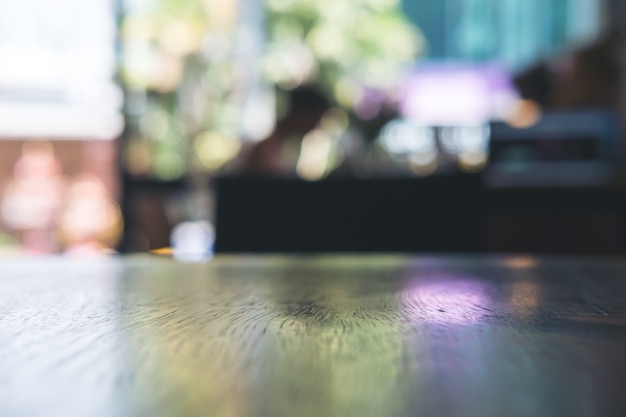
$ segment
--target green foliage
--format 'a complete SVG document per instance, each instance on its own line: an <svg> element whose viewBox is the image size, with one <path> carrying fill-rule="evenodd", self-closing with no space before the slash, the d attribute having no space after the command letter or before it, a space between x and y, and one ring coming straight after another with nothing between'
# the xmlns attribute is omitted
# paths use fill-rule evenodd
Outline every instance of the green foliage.
<svg viewBox="0 0 626 417"><path fill-rule="evenodd" d="M422 47L422 39L418 31L403 17L397 0L335 0L331 2L322 2L311 0L267 0L267 51L264 67L266 77L273 83L288 88L304 83L317 85L334 97L341 104L349 108L358 98L360 90L365 87L383 89L389 88L400 73L415 60Z"/></svg>
<svg viewBox="0 0 626 417"><path fill-rule="evenodd" d="M242 98L245 94L246 83L241 80L258 69L242 66L238 32L240 3L234 0L153 0L151 6L126 16L123 20L121 34L125 46L121 76L129 91L140 95L147 92L147 104L142 114L127 119L131 136L127 152L127 166L131 172L156 176L162 179L174 179L184 174L187 169L203 161L205 168L217 166L213 156L208 154L218 148L225 156L238 139L242 113ZM413 63L422 46L421 35L403 17L397 0L334 0L330 2L311 0L266 0L266 40L262 62L263 75L269 84L286 89L302 84L314 84L345 108L351 111L366 88L387 90L405 67ZM207 150L205 156L197 150Z"/></svg>

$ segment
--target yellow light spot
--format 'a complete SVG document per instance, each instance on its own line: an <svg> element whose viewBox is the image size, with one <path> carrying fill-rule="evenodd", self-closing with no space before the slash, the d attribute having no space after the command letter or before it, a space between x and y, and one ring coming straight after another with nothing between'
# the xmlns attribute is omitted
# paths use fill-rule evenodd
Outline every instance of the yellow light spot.
<svg viewBox="0 0 626 417"><path fill-rule="evenodd" d="M334 93L338 103L345 107L353 107L358 101L361 97L363 93L362 89L357 83L352 80L346 78L342 78L335 84Z"/></svg>
<svg viewBox="0 0 626 417"><path fill-rule="evenodd" d="M240 141L233 137L214 131L210 131L204 133L197 137L194 149L198 158L205 167L211 170L218 169L236 157L241 149L241 145Z"/></svg>
<svg viewBox="0 0 626 417"><path fill-rule="evenodd" d="M155 250L150 251L150 253L162 256L169 256L173 255L173 251L172 248L168 247L164 248L160 248Z"/></svg>
<svg viewBox="0 0 626 417"><path fill-rule="evenodd" d="M473 151L469 152L463 152L459 157L459 166L463 171L468 172L477 172L483 170L488 162L488 158L487 154L483 151Z"/></svg>
<svg viewBox="0 0 626 417"><path fill-rule="evenodd" d="M297 165L297 173L301 178L312 181L321 179L326 172L330 155L332 148L332 140L329 135L320 130L316 130L306 135L302 142L300 156Z"/></svg>

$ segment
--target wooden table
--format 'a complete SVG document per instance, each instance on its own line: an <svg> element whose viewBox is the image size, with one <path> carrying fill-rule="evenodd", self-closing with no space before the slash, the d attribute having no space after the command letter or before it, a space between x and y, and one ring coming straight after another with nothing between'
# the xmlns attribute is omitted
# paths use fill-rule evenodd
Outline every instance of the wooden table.
<svg viewBox="0 0 626 417"><path fill-rule="evenodd" d="M626 260L613 259L553 259L478 257L321 257L219 257L206 264L185 265L163 258L145 256L96 260L42 259L3 259L0 263L0 417L25 416L451 416L626 416Z"/></svg>

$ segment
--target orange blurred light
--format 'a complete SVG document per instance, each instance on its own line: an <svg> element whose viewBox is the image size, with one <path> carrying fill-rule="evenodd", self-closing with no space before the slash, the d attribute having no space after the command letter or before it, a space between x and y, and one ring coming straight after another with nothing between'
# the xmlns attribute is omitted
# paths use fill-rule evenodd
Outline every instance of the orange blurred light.
<svg viewBox="0 0 626 417"><path fill-rule="evenodd" d="M522 99L524 100L519 100L514 109L506 121L511 127L522 129L531 127L535 125L540 121L542 113L538 104L531 100Z"/></svg>

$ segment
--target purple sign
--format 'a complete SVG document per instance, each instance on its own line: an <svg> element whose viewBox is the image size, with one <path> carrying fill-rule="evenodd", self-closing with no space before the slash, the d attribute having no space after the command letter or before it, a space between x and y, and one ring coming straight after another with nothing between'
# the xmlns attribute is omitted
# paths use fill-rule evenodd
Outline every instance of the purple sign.
<svg viewBox="0 0 626 417"><path fill-rule="evenodd" d="M518 95L508 73L498 66L493 64L423 64L418 67L402 87L401 111L404 117L421 124L439 126L478 125L505 117L517 100Z"/></svg>

